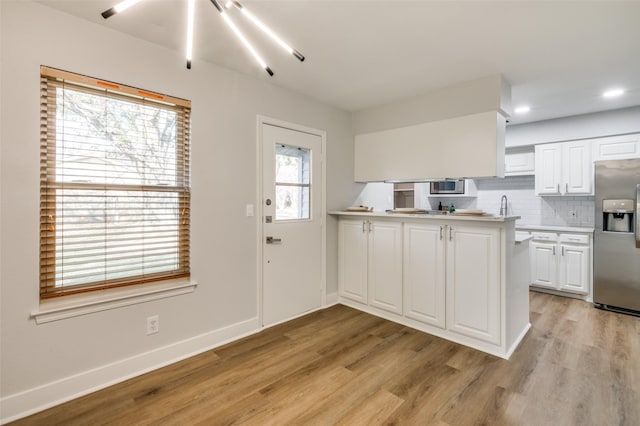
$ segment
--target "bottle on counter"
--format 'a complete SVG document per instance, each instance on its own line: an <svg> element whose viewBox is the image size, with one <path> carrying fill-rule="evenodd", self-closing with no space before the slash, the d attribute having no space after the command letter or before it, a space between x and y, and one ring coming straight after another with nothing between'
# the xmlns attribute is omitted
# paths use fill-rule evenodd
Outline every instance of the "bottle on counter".
<svg viewBox="0 0 640 426"><path fill-rule="evenodd" d="M442 202L439 202L438 209L440 211L443 209Z"/></svg>
<svg viewBox="0 0 640 426"><path fill-rule="evenodd" d="M452 203L449 210L449 213L454 213L455 211L455 207Z"/></svg>

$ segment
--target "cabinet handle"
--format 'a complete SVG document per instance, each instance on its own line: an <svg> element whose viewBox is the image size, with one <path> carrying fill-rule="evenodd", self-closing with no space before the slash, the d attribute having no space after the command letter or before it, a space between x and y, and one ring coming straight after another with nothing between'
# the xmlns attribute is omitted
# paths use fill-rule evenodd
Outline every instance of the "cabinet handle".
<svg viewBox="0 0 640 426"><path fill-rule="evenodd" d="M452 241L452 233L453 229L450 225L449 230L449 241Z"/></svg>
<svg viewBox="0 0 640 426"><path fill-rule="evenodd" d="M558 182L557 187L557 193L560 193L560 185Z"/></svg>
<svg viewBox="0 0 640 426"><path fill-rule="evenodd" d="M568 183L566 183L565 186L565 193L569 193L568 188Z"/></svg>
<svg viewBox="0 0 640 426"><path fill-rule="evenodd" d="M365 221L362 221L362 233L365 233Z"/></svg>
<svg viewBox="0 0 640 426"><path fill-rule="evenodd" d="M443 227L441 224L440 229L440 234L439 236L441 241L443 238Z"/></svg>
<svg viewBox="0 0 640 426"><path fill-rule="evenodd" d="M556 247L555 246L552 248L553 250L552 252L555 257L556 253Z"/></svg>
<svg viewBox="0 0 640 426"><path fill-rule="evenodd" d="M562 246L561 255L564 256L564 254L565 248L563 247Z"/></svg>
<svg viewBox="0 0 640 426"><path fill-rule="evenodd" d="M370 234L372 231L372 222L370 221L368 221L368 228Z"/></svg>

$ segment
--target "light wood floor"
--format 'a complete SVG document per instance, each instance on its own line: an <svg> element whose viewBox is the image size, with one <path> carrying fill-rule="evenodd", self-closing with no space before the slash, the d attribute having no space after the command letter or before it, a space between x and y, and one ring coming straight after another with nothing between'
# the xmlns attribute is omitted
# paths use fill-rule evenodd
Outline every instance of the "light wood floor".
<svg viewBox="0 0 640 426"><path fill-rule="evenodd" d="M223 424L280 425L284 424L349 425L397 424L436 425L492 424L497 425L640 425L640 318L600 311L585 302L538 293L531 293L531 330L510 360L506 361L343 306L336 306L267 330L261 333L42 412L14 423L18 425L94 425L111 424L214 425Z"/></svg>

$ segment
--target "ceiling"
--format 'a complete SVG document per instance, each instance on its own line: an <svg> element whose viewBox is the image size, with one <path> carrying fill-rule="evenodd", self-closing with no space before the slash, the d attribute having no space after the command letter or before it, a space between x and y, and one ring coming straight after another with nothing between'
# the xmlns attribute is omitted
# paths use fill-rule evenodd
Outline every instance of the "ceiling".
<svg viewBox="0 0 640 426"><path fill-rule="evenodd" d="M433 89L499 73L511 83L514 107L523 104L531 106L529 114L512 116L511 123L518 123L640 105L640 1L623 2L605 1L505 1L497 2L473 1L277 0L244 0L243 4L307 58L301 63L268 40L234 9L229 12L275 73L273 78L262 70L227 27L209 0L196 0L196 14L193 68L206 61L248 74L348 111L357 111L426 93ZM181 52L185 51L187 0L146 0L105 21L100 14L120 0L37 0L43 4L93 22ZM604 99L601 92L612 87L623 87L627 93L616 99Z"/></svg>

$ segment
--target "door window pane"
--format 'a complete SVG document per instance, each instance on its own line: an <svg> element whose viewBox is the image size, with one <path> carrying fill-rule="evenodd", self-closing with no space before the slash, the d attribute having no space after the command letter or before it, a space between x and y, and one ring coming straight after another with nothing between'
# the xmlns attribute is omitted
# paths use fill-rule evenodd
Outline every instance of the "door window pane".
<svg viewBox="0 0 640 426"><path fill-rule="evenodd" d="M275 159L276 165L275 170L276 204L275 214L276 220L285 220L310 219L311 151L308 149L278 144L275 150Z"/></svg>

